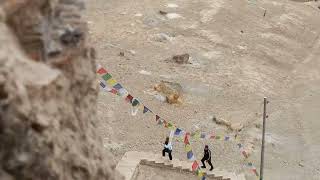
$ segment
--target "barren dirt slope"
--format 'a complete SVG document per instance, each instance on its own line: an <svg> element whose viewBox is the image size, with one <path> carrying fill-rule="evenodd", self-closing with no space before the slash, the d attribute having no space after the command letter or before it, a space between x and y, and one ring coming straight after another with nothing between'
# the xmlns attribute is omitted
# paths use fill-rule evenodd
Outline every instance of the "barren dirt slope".
<svg viewBox="0 0 320 180"><path fill-rule="evenodd" d="M265 95L270 99L268 110L265 179L280 180L299 180L303 178L310 180L320 180L320 142L319 120L320 114L320 16L319 2L296 2L285 0L185 0L142 0L136 1L114 0L106 2L102 0L91 0L87 14L92 40L98 51L99 62L109 70L133 95L138 97L151 108L162 116L188 130L216 131L230 133L210 120L213 115L226 119L234 123L241 122L246 126L239 135L244 143L255 137L255 149L250 159L258 166L260 149L260 129L255 126L261 123L262 100ZM161 142L169 132L155 125L155 117L140 114L134 117L130 115L130 107L120 98L101 92L99 102L99 116L105 125L99 129L105 140L105 147L112 150L117 160L128 150L153 151L159 153L162 147ZM233 143L192 141L197 157L201 156L203 145L208 143L213 150L215 167L246 173L249 180L254 178L247 168L243 168L244 161ZM173 81L181 84L185 92L183 105L171 105L161 102L149 93L154 85L161 80ZM191 57L191 64L183 65L165 62L165 59L187 52ZM186 159L182 143L174 142L174 156L182 159ZM170 14L164 15L159 13L160 10ZM125 56L119 56L119 52L124 52ZM107 116L112 121L104 121ZM141 69L148 72L140 74Z"/></svg>

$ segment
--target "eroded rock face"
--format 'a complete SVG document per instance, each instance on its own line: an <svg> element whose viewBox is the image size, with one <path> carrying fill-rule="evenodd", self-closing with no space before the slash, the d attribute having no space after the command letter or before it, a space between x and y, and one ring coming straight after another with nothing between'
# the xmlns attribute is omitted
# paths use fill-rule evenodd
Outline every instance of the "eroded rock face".
<svg viewBox="0 0 320 180"><path fill-rule="evenodd" d="M95 68L94 51L86 45L86 26L77 10L83 9L83 5L80 1L72 0L28 0L20 1L2 0L0 4L0 180L60 180L74 180L121 179L115 171L115 164L103 148L102 141L96 131L97 123L96 110L97 86L95 82Z"/></svg>

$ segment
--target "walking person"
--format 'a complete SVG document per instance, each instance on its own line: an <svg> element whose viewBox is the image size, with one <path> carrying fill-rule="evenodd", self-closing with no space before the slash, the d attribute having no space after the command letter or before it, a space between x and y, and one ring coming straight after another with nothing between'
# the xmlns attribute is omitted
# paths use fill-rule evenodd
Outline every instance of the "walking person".
<svg viewBox="0 0 320 180"><path fill-rule="evenodd" d="M162 152L163 157L165 157L165 153L168 153L169 155L169 159L172 160L172 145L170 141L169 142L169 137L167 137L164 144L164 148Z"/></svg>
<svg viewBox="0 0 320 180"><path fill-rule="evenodd" d="M202 159L201 160L202 164L201 168L206 168L205 162L206 160L211 167L210 170L211 171L213 170L213 166L211 160L211 152L208 146L209 145L205 145L204 151L204 155Z"/></svg>

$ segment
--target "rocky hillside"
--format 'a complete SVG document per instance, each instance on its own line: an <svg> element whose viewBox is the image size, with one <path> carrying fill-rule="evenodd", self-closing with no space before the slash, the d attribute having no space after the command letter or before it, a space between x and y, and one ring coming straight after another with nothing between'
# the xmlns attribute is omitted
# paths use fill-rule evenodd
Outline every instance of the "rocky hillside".
<svg viewBox="0 0 320 180"><path fill-rule="evenodd" d="M101 139L96 132L97 122L96 111L97 86L95 82L95 67L94 50L86 45L87 33L86 24L82 21L80 12L85 9L83 2L75 0L27 0L21 1L1 0L0 5L0 180L7 180L67 180L96 180L101 179L110 180L121 179L115 171L115 165L103 148Z"/></svg>
<svg viewBox="0 0 320 180"><path fill-rule="evenodd" d="M320 62L320 14L320 1L260 0L143 0L136 1L112 0L107 3L103 0L91 0L88 4L87 19L93 44L99 52L98 59L99 63L108 69L117 80L150 108L161 116L187 130L194 131L200 129L206 132L231 133L223 126L218 125L213 117L223 119L227 122L244 124L239 136L242 142L250 144L253 139L254 147L250 160L259 168L263 97L268 97L270 101L268 108L265 179L282 180L303 179L318 180L320 176L319 145L320 132L316 129L319 127L320 105ZM98 105L98 117L105 123L100 128L106 148L111 149L117 160L127 151L150 151L160 154L163 140L169 132L155 125L155 117L139 114L133 118L130 114L130 106L117 97L101 92ZM215 167L235 171L245 172L248 180L256 179L247 168L243 168L244 161L233 143L223 143L216 141L193 141L194 153L201 159L205 143L213 149L214 163ZM167 98L159 98L152 88L163 81L167 81L180 84L183 92L181 104L175 105L164 102ZM186 158L183 143L175 142L173 156L182 160ZM167 59L184 54L189 54L188 63L176 63Z"/></svg>

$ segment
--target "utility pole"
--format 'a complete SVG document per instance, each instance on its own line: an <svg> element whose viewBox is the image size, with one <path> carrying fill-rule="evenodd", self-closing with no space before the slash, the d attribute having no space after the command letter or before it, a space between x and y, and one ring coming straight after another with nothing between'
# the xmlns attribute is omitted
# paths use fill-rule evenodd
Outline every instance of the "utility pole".
<svg viewBox="0 0 320 180"><path fill-rule="evenodd" d="M268 103L267 99L268 98L264 97L264 102L263 117L263 125L262 140L261 154L260 169L260 180L263 180L263 176L264 164L264 153L265 137L266 122L266 118L268 117L266 113L266 107Z"/></svg>

